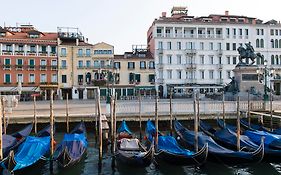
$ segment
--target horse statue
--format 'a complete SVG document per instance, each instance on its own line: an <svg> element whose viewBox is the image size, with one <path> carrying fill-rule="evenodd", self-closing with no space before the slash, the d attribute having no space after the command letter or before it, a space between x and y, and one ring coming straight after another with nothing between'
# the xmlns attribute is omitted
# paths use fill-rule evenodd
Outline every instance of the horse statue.
<svg viewBox="0 0 281 175"><path fill-rule="evenodd" d="M247 64L249 65L253 65L255 63L255 59L258 58L264 58L262 57L264 56L259 53L255 53L254 49L251 45L251 42L247 43L245 43L246 47L246 50L242 45L242 43L237 50L239 54L239 61L238 65L247 65L245 62L243 62L243 59L248 58L250 58L252 62L250 63L252 64Z"/></svg>

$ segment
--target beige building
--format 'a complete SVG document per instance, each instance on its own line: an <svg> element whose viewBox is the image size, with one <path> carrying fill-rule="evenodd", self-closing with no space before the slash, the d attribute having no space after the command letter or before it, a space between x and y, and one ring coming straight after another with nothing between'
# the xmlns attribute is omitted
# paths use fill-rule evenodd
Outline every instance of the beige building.
<svg viewBox="0 0 281 175"><path fill-rule="evenodd" d="M117 94L123 98L129 98L137 95L139 91L143 96L150 96L154 94L154 88L155 90L154 84L155 80L154 73L155 64L154 66L154 60L150 53L146 49L138 48L140 46L133 46L133 52L125 52L124 55L114 55L114 69L117 74L117 80L114 85Z"/></svg>

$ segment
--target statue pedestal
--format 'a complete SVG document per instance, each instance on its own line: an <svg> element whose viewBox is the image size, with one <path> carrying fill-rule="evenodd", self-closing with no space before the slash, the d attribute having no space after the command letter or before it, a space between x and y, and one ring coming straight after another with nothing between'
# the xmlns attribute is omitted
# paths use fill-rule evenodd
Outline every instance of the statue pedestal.
<svg viewBox="0 0 281 175"><path fill-rule="evenodd" d="M233 69L234 74L234 78L237 83L240 93L246 92L250 90L250 92L255 93L256 91L256 93L260 92L262 95L264 90L264 86L263 84L259 82L257 71L258 66L253 65L249 66L249 65L247 66L236 66L234 70Z"/></svg>

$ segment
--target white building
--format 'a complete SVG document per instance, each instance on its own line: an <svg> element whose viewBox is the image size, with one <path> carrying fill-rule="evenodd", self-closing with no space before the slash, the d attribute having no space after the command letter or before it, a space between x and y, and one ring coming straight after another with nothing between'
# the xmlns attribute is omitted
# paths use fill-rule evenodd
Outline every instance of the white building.
<svg viewBox="0 0 281 175"><path fill-rule="evenodd" d="M274 20L264 23L260 19L243 16L229 15L227 10L224 15L212 15L200 17L189 16L186 7L174 7L171 12L171 17L167 17L165 12L162 13L162 16L154 20L152 25L147 32L147 39L149 50L154 55L156 68L156 87L163 96L167 96L169 86L176 87L201 87L200 92L203 93L220 88L230 82L230 78L234 75L232 71L239 62L237 48L242 44L251 42L256 52L260 52L268 62L269 67L276 68L277 72L281 67L281 25ZM280 95L280 82L275 80L274 87L275 91ZM263 66L265 60L256 60L256 64ZM188 93L186 89L182 88L178 93Z"/></svg>

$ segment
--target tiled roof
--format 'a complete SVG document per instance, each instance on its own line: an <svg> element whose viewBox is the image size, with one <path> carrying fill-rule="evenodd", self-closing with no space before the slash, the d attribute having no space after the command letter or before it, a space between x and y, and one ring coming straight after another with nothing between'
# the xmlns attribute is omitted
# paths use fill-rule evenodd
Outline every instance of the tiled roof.
<svg viewBox="0 0 281 175"><path fill-rule="evenodd" d="M60 45L75 46L76 46L76 41L63 41ZM92 44L81 41L79 41L79 45L77 46L94 46Z"/></svg>

